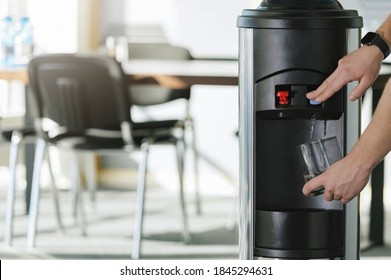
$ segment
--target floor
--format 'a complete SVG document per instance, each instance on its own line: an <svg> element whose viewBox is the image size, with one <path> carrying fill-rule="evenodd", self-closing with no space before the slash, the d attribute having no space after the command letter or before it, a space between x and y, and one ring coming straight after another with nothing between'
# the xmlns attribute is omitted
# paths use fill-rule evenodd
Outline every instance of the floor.
<svg viewBox="0 0 391 280"><path fill-rule="evenodd" d="M132 234L135 193L134 189L125 188L121 186L100 186L97 192L96 202L93 204L85 192L85 205L88 215L88 231L86 236L82 236L79 226L72 215L69 191L65 190L60 191L61 197L62 215L66 229L65 233L60 232L56 223L50 189L43 189L38 228L39 230L36 249L30 250L25 249L27 217L24 213L23 189L18 190L16 209L14 247L8 247L0 244L0 259L130 259L130 254L132 247ZM202 215L196 214L192 193L187 193L190 227L192 238L191 244L184 244L181 239L181 227L178 195L175 191L166 189L154 183L147 191L144 238L142 245L142 259L238 259L238 231L236 227L231 231L226 227L232 220L231 216L233 207L232 195L214 194L204 194L202 198ZM391 259L390 223L386 222L386 245L363 250L361 259ZM367 214L364 208L361 215L362 225L361 239L363 248L368 246L367 236ZM0 188L1 209L0 213L4 213L5 188ZM4 215L0 216L0 240L3 240ZM367 198L364 193L362 205L365 206Z"/></svg>
<svg viewBox="0 0 391 280"><path fill-rule="evenodd" d="M56 222L50 189L43 189L38 227L39 231L35 250L25 250L27 223L27 217L24 213L23 190L19 190L16 207L15 236L12 249L0 244L0 259L129 259L132 246L133 219L135 195L134 189L129 189L119 186L101 186L96 194L96 202L92 203L86 192L84 197L88 223L87 236L82 236L79 224L73 217L71 209L70 196L67 190L60 191L61 197L62 215L66 229L65 233L60 232ZM167 190L157 185L152 185L147 191L144 231L144 237L142 245L142 259L235 259L238 255L238 229L230 230L226 227L232 212L232 196L214 195L202 196L202 215L196 214L194 202L191 198L192 194L188 193L188 206L190 228L192 237L191 243L187 245L182 242L181 237L180 211L178 193L171 190ZM5 190L1 189L1 201L5 201ZM3 230L0 230L0 239L3 240ZM4 223L3 215L1 220L2 228ZM5 213L3 208L0 213Z"/></svg>

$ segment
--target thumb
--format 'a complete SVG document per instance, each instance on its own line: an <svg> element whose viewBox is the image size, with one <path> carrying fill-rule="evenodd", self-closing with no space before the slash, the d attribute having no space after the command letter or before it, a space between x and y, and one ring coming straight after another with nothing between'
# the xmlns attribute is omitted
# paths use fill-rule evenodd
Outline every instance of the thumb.
<svg viewBox="0 0 391 280"><path fill-rule="evenodd" d="M307 196L311 196L311 192L317 189L323 185L323 179L322 181L323 176L322 176L323 174L320 175L312 179L305 184L302 189L303 194Z"/></svg>

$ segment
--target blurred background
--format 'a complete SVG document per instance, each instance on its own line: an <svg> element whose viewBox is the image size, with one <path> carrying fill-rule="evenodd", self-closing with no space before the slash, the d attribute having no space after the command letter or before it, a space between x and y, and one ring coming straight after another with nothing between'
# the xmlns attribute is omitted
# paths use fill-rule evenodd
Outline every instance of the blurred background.
<svg viewBox="0 0 391 280"><path fill-rule="evenodd" d="M107 1L90 0L84 1L73 0L69 1L62 0L50 1L41 0L35 1L9 1L1 0L0 10L2 18L9 15L15 20L27 15L34 26L34 53L104 51L106 38L110 36L125 36L131 42L167 43L187 47L194 58L236 59L238 52L236 18L243 8L256 6L255 1L179 1L175 0L151 1L127 1L123 0ZM201 155L205 158L201 161L202 185L204 190L213 192L222 189L229 194L237 190L238 163L237 140L235 134L237 127L237 87L195 86L192 90L192 112L196 123L198 135L198 145ZM1 80L3 97L7 102L1 103L8 115L18 115L24 113L22 94L14 94L7 96L5 86L21 87L17 84L11 85ZM156 176L171 177L170 173L165 168L171 169L170 163L155 168ZM169 115L174 104L160 110ZM111 162L109 158L105 162L108 166L121 164ZM163 149L161 157L171 159L166 157ZM162 182L169 182L165 178ZM175 172L173 178L175 183Z"/></svg>
<svg viewBox="0 0 391 280"><path fill-rule="evenodd" d="M199 0L195 1L177 0L0 0L0 18L11 17L15 23L22 17L28 17L33 29L34 55L45 53L106 52L106 42L108 37L125 37L129 43L166 43L186 47L195 59L224 60L236 60L238 56L238 31L236 27L236 18L246 8L256 8L260 0ZM238 86L204 86L198 85L192 87L191 109L197 129L197 147L200 158L199 175L201 194L208 205L203 215L194 218L199 225L217 223L222 231L216 232L212 239L218 243L220 235L230 231L224 226L231 221L238 189L239 169L238 140L236 134L238 127ZM95 161L99 189L106 191L126 189L136 175L137 164L124 155L122 160L108 156L101 157ZM178 187L175 160L170 149L164 147L154 149L151 156L150 167L150 179L158 193L175 193ZM0 81L0 115L9 122L2 126L12 126L22 122L25 112L24 85L17 81ZM345 0L340 1L346 9L357 9L364 18L364 34L368 31L374 31L391 11L391 4L389 0ZM67 190L70 185L67 155L52 149L50 154L55 160L53 166L60 189ZM9 181L8 160L9 147L3 144L0 148L0 184L2 201L5 201L6 188ZM368 209L370 201L370 185L361 195L362 226L362 239L364 245L367 237ZM216 257L235 258L237 253L237 231L228 233L228 253ZM385 205L388 212L391 204L390 187L390 166L388 158L385 167ZM186 190L190 195L193 191L194 175L190 160L185 172ZM18 167L18 190L21 197L25 186L25 176L24 165ZM363 128L369 122L371 114L371 105L369 96L363 107ZM178 106L175 102L159 108L159 113L170 117ZM25 226L20 222L18 235L20 239L15 241L18 248L23 248ZM44 255L57 246L43 241ZM43 172L42 186L47 188L50 183L47 173ZM208 215L217 211L218 215L207 223ZM22 204L17 213L24 219ZM390 218L386 216L386 229L389 230ZM386 242L391 242L389 232L385 234ZM12 252L6 251L4 256L15 257ZM129 247L132 239L126 236ZM27 255L33 259L37 255ZM98 257L91 253L90 258ZM125 253L119 257L127 258ZM5 211L0 211L1 218ZM146 112L139 111L140 116ZM157 202L160 196L156 195ZM184 249L177 248L178 252Z"/></svg>

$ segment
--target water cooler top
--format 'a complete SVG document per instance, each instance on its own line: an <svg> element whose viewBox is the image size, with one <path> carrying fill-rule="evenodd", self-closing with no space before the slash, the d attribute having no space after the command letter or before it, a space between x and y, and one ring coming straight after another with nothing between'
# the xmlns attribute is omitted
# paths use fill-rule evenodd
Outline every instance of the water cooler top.
<svg viewBox="0 0 391 280"><path fill-rule="evenodd" d="M303 9L307 10L309 9L313 10L315 9L319 10L330 9L342 9L342 5L338 1L332 0L265 0L260 3L259 8L266 9Z"/></svg>
<svg viewBox="0 0 391 280"><path fill-rule="evenodd" d="M238 17L237 26L243 28L259 28L282 29L315 29L362 28L363 24L362 17L359 16L356 10L345 10L339 2L334 0L263 0L260 4L257 9L244 9L242 15Z"/></svg>

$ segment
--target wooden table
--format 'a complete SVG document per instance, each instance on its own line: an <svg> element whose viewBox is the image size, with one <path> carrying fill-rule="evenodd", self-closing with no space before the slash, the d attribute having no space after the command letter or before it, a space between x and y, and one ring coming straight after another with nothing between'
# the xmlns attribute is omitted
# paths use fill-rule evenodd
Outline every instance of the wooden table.
<svg viewBox="0 0 391 280"><path fill-rule="evenodd" d="M159 84L162 86L173 89L178 89L190 87L194 85L238 85L238 62L234 60L200 60L178 61L154 60L131 60L123 65L123 69L130 83L139 84ZM14 69L0 69L0 80L19 81L28 85L28 76L25 68L16 68Z"/></svg>
<svg viewBox="0 0 391 280"><path fill-rule="evenodd" d="M0 80L15 81L19 81L26 85L28 82L28 76L25 68L21 68L9 69L0 68Z"/></svg>
<svg viewBox="0 0 391 280"><path fill-rule="evenodd" d="M200 60L178 61L154 60L131 60L128 62L123 64L124 71L127 75L130 82L134 84L158 84L161 86L173 89L178 89L187 88L196 85L238 85L238 62L234 60Z"/></svg>

